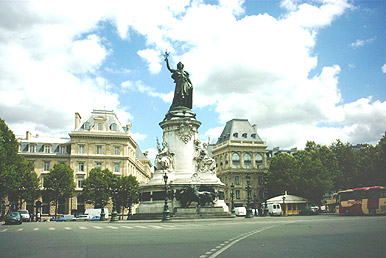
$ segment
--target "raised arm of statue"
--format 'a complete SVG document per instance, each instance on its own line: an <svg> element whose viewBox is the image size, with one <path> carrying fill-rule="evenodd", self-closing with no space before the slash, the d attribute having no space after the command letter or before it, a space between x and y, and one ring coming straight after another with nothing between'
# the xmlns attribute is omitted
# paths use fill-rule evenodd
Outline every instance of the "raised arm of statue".
<svg viewBox="0 0 386 258"><path fill-rule="evenodd" d="M164 60L166 61L167 69L172 73L176 72L175 71L174 69L171 69L168 61L168 57L170 53L171 52L167 52L167 49L164 54L165 59Z"/></svg>

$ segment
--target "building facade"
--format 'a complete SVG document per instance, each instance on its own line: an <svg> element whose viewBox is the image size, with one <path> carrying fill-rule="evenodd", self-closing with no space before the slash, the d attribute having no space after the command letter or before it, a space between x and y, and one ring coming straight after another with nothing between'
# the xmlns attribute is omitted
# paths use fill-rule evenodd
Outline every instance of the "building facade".
<svg viewBox="0 0 386 258"><path fill-rule="evenodd" d="M234 203L235 207L247 206L248 198L252 207L257 208L261 203L265 201L265 189L264 176L269 166L266 151L267 145L258 135L256 125L251 125L247 119L233 119L227 122L216 144L212 148L212 155L216 162L217 168L217 175L226 186L224 193L225 195L225 201L231 208L231 193L233 192ZM250 183L249 186L250 190L248 195L247 186L247 182L248 178Z"/></svg>
<svg viewBox="0 0 386 258"><path fill-rule="evenodd" d="M35 170L41 181L41 185L44 189L44 176L50 173L50 169L56 164L60 163L69 165L74 171L74 178L76 185L76 189L74 197L64 200L59 203L59 214L80 213L86 208L85 202L81 198L80 194L82 190L82 182L87 177L90 170L96 167L103 169L108 169L116 175L121 176L134 175L140 183L147 183L151 177L152 170L151 169L152 165L150 161L140 149L138 145L131 136L131 124L122 126L114 112L107 110L94 110L88 118L83 123L79 113L75 113L75 127L74 131L70 132L68 138L42 137L38 135L34 136L29 132L26 133L26 137L19 140L19 154L23 156L29 161L34 163ZM54 211L47 199L44 195L38 200L42 202L42 215L51 215ZM26 208L32 213L35 200L28 200Z"/></svg>

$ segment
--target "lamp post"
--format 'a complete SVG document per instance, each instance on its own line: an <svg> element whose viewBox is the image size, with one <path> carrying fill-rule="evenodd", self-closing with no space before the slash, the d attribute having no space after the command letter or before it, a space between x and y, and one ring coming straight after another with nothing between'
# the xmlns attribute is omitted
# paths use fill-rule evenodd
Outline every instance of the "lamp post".
<svg viewBox="0 0 386 258"><path fill-rule="evenodd" d="M128 207L128 211L127 220L130 220L132 213L132 199L131 192L131 188L129 188L129 192L128 203L129 204Z"/></svg>
<svg viewBox="0 0 386 258"><path fill-rule="evenodd" d="M114 222L118 221L118 219L116 207L116 200L118 192L118 186L117 188L118 180L115 176L112 181L112 190L113 196L112 194L113 206L113 210L111 216L110 222Z"/></svg>
<svg viewBox="0 0 386 258"><path fill-rule="evenodd" d="M251 208L250 201L251 190L250 185L250 176L248 173L246 177L247 183L247 188L246 186L247 194L247 209L246 218L251 218L253 217L253 213Z"/></svg>
<svg viewBox="0 0 386 258"><path fill-rule="evenodd" d="M283 199L282 197L283 201L283 215L286 215L286 211L285 200L286 198L283 194Z"/></svg>
<svg viewBox="0 0 386 258"><path fill-rule="evenodd" d="M231 199L231 213L233 214L235 213L234 204L234 184L232 183L230 187L231 187L231 191L230 195Z"/></svg>
<svg viewBox="0 0 386 258"><path fill-rule="evenodd" d="M170 213L168 206L168 200L167 185L168 177L166 171L163 177L165 184L165 201L163 213L162 220L163 222L171 220Z"/></svg>

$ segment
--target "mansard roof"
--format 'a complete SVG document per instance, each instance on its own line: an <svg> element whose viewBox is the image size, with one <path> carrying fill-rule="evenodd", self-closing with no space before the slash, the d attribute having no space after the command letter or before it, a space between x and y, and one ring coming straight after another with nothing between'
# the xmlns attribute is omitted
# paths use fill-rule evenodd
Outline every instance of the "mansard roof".
<svg viewBox="0 0 386 258"><path fill-rule="evenodd" d="M262 140L257 133L257 129L256 125L253 125L253 126L249 123L248 119L231 119L233 120L228 121L225 126L223 130L223 131L218 139L217 144L230 140L255 141L262 141Z"/></svg>
<svg viewBox="0 0 386 258"><path fill-rule="evenodd" d="M120 133L126 133L127 131L127 127L123 127L113 110L93 110L93 111L88 119L80 124L75 130L76 131L108 131ZM103 128L98 128L98 124L102 124Z"/></svg>

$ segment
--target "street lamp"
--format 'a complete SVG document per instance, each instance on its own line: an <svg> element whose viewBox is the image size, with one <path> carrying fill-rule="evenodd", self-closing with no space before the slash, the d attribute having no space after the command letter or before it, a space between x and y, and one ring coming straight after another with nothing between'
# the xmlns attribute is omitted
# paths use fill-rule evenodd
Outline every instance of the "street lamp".
<svg viewBox="0 0 386 258"><path fill-rule="evenodd" d="M233 214L235 213L234 204L234 184L232 183L230 187L231 187L231 191L230 195L231 199L231 213Z"/></svg>
<svg viewBox="0 0 386 258"><path fill-rule="evenodd" d="M131 187L127 190L129 191L128 204L129 204L128 207L128 211L127 220L130 220L132 213L132 200L131 191Z"/></svg>
<svg viewBox="0 0 386 258"><path fill-rule="evenodd" d="M246 218L253 218L253 214L250 203L251 188L250 187L250 180L251 178L249 174L248 173L246 177L247 183L247 188L246 186L247 194L247 209Z"/></svg>
<svg viewBox="0 0 386 258"><path fill-rule="evenodd" d="M283 194L282 200L283 198L283 215L286 215L286 211L285 200L286 198Z"/></svg>
<svg viewBox="0 0 386 258"><path fill-rule="evenodd" d="M113 210L111 216L110 222L114 222L118 221L118 219L116 207L116 200L118 192L118 186L117 188L118 180L115 176L112 181L112 191L113 195L112 196L113 206Z"/></svg>
<svg viewBox="0 0 386 258"><path fill-rule="evenodd" d="M168 200L167 185L168 177L166 171L163 177L165 184L165 201L164 208L163 212L162 221L169 221L171 220L170 213L168 206Z"/></svg>

